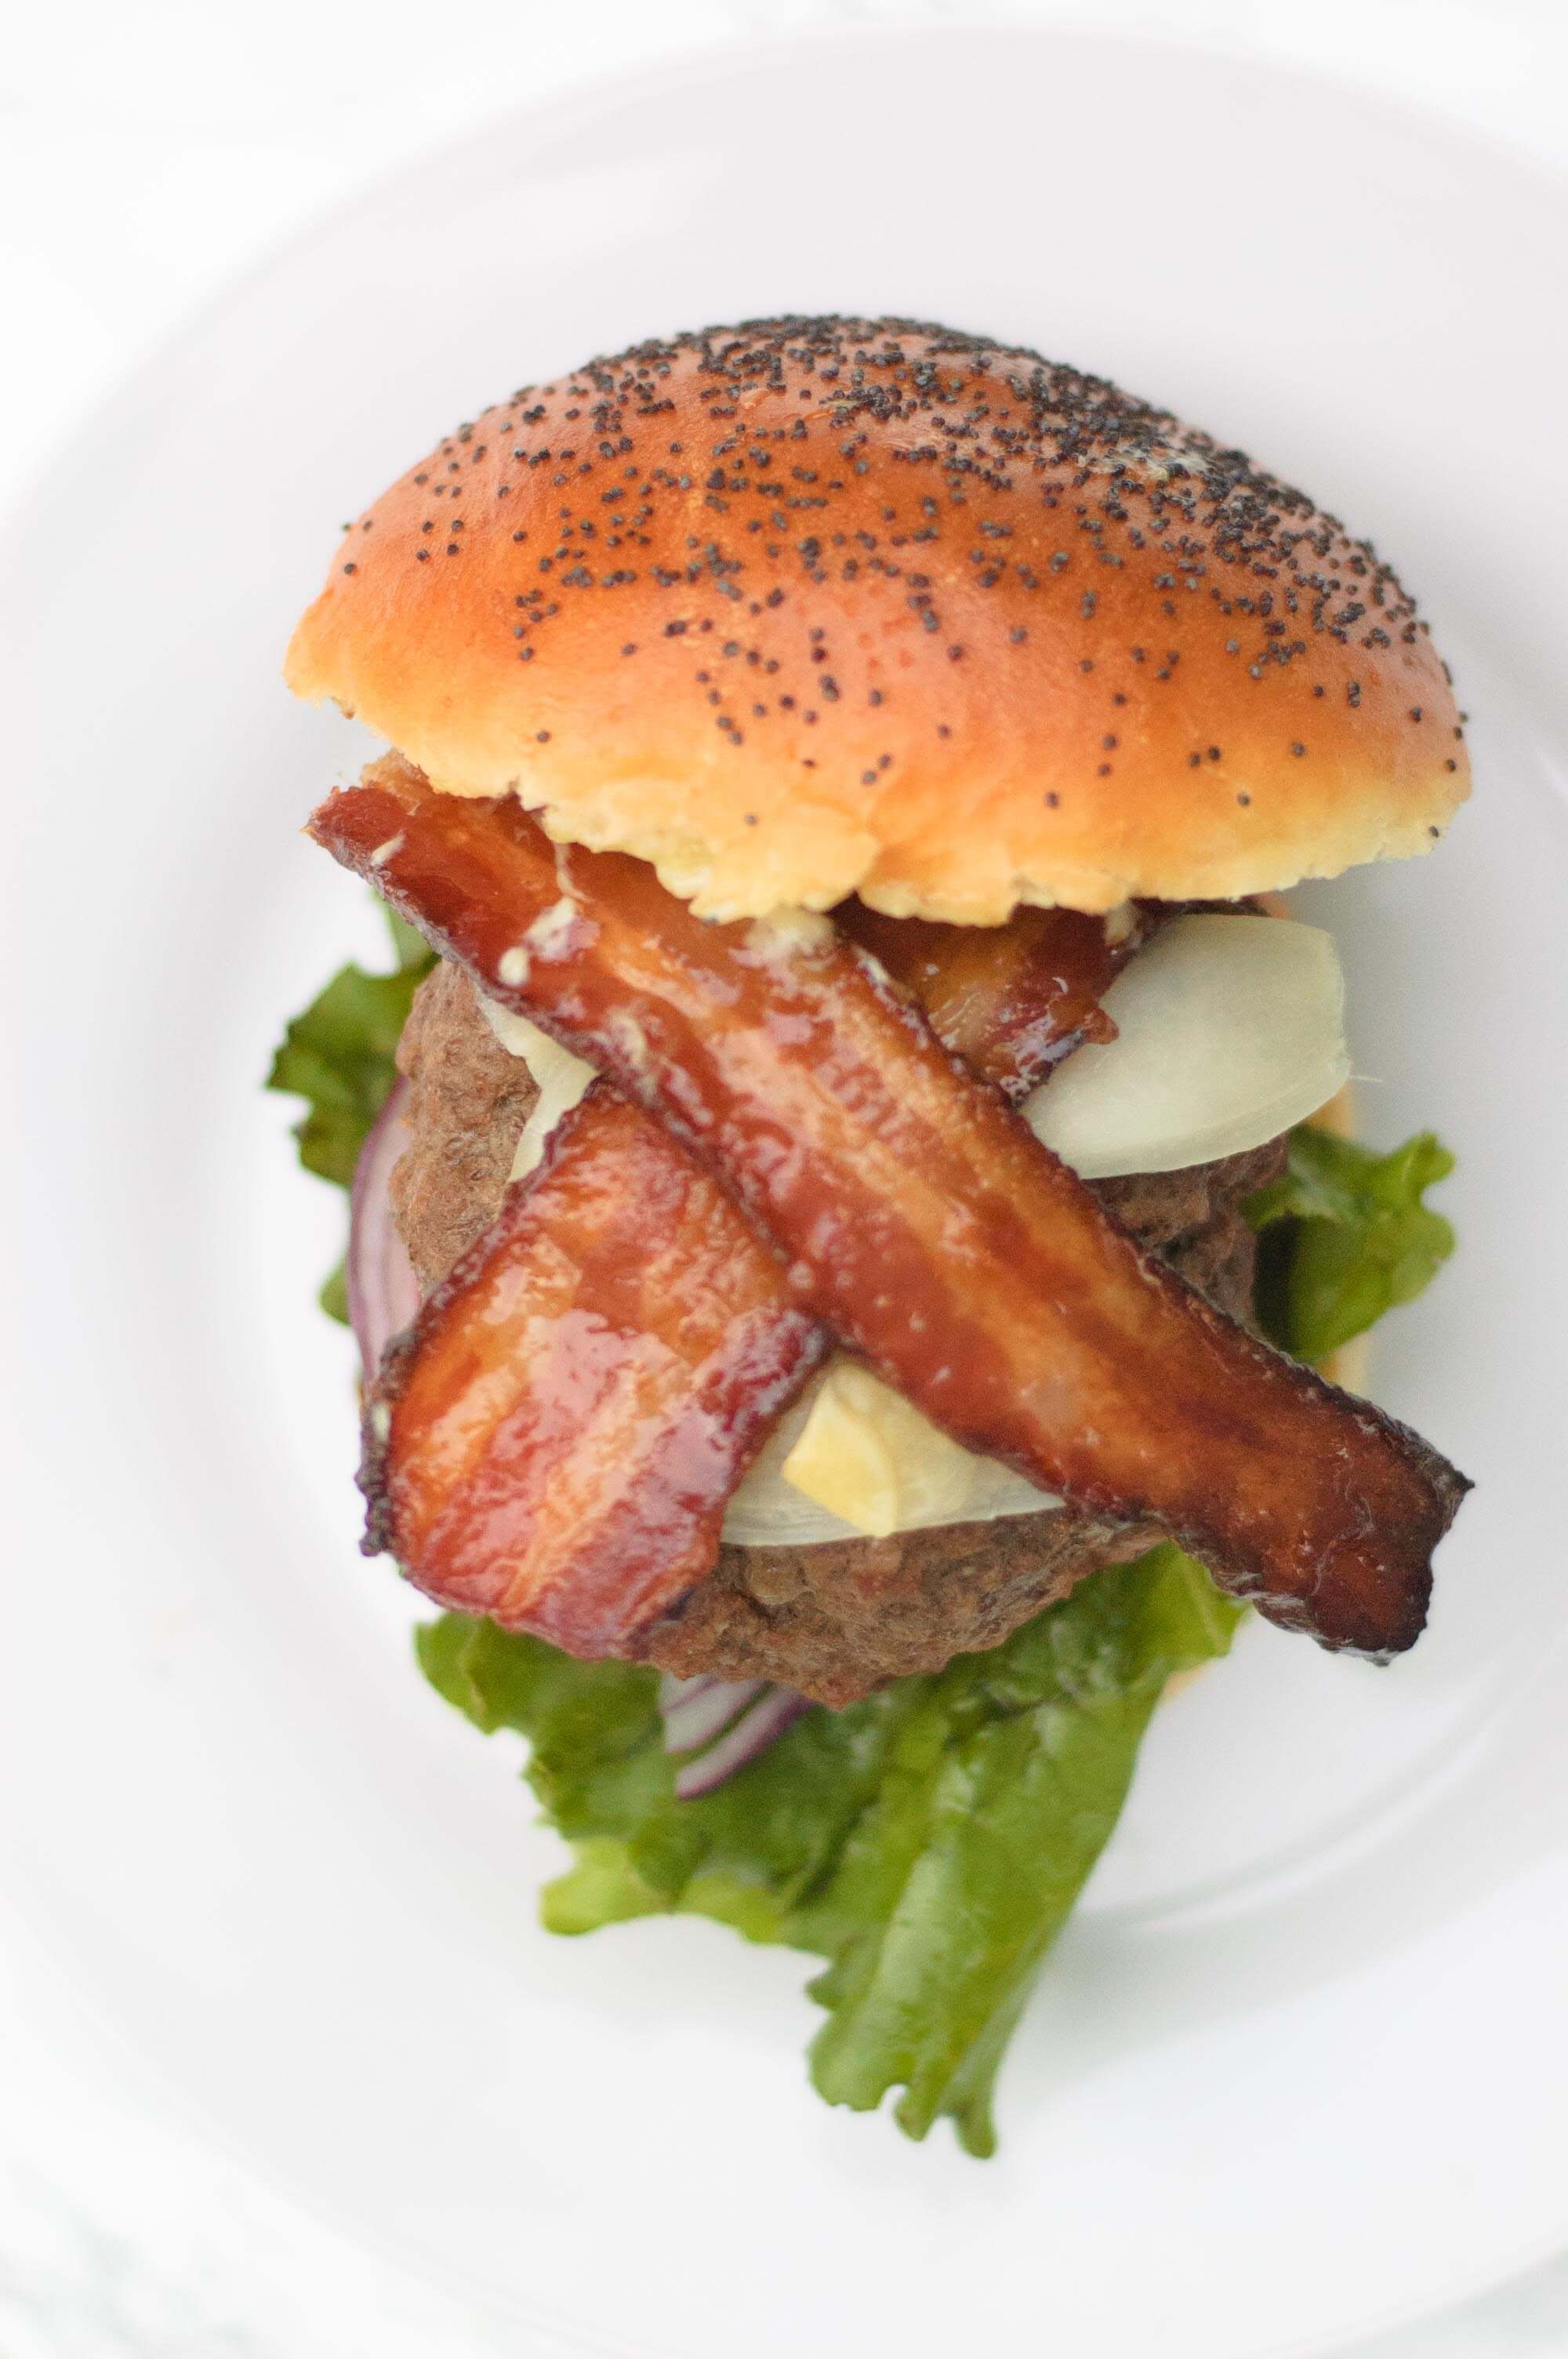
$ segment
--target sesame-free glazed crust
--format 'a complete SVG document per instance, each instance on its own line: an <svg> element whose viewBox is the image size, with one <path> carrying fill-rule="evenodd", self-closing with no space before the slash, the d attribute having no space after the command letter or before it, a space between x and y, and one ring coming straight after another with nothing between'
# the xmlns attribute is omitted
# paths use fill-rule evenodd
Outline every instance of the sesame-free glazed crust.
<svg viewBox="0 0 1568 2359"><path fill-rule="evenodd" d="M1171 414L1031 352L903 321L777 319L648 343L512 397L447 439L358 519L290 647L287 675L300 695L338 700L454 793L517 793L557 838L639 854L700 912L728 918L861 897L889 912L995 924L1020 900L1102 911L1130 896L1230 897L1431 847L1467 790L1468 767L1447 675L1395 575L1308 499Z"/></svg>

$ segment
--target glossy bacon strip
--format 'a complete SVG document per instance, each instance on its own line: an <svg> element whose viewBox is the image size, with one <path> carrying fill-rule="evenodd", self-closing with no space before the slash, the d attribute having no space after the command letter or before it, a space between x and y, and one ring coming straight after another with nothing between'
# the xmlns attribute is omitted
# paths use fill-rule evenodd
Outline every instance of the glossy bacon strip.
<svg viewBox="0 0 1568 2359"><path fill-rule="evenodd" d="M786 1255L792 1294L956 1438L1087 1508L1161 1522L1269 1616L1336 1646L1382 1656L1411 1645L1425 1619L1432 1550L1456 1510L1465 1481L1411 1432L1266 1349L1140 1250L999 1096L959 1067L830 925L705 925L638 861L555 847L517 804L460 801L393 758L321 807L310 832L344 864L360 870L495 995L598 1064L708 1167Z"/></svg>
<svg viewBox="0 0 1568 2359"><path fill-rule="evenodd" d="M874 955L889 976L920 1004L937 1037L1017 1103L1033 1091L1062 1058L1082 1043L1110 1041L1118 1028L1098 1002L1117 973L1160 922L1160 913L1135 907L1115 934L1104 919L1069 909L1020 908L1004 927L982 929L888 916L851 900L834 913L839 929Z"/></svg>
<svg viewBox="0 0 1568 2359"><path fill-rule="evenodd" d="M512 1194L481 1245L425 1309L416 1333L384 1369L362 1477L370 1503L366 1549L390 1549L417 1583L448 1603L542 1633L581 1657L623 1652L712 1568L727 1502L777 1413L830 1347L832 1338L793 1298L782 1268L733 1203L654 1119L600 1088L552 1138L548 1169ZM1077 1036L1093 1018L1092 983L1114 971L1098 920L1040 927L1036 911L987 935L979 961L960 929L881 919L862 912L879 949L916 995L930 991L957 1047L1022 1093L1045 1068L1050 1040Z"/></svg>
<svg viewBox="0 0 1568 2359"><path fill-rule="evenodd" d="M495 1222L437 1290L385 1363L367 1418L368 1549L391 1548L411 1578L444 1602L535 1631L583 1656L610 1654L669 1606L712 1566L728 1495L774 1418L821 1355L828 1339L806 1310L782 1298L779 1266L709 1178L637 1109L598 1084L560 1124L541 1169L511 1190Z"/></svg>

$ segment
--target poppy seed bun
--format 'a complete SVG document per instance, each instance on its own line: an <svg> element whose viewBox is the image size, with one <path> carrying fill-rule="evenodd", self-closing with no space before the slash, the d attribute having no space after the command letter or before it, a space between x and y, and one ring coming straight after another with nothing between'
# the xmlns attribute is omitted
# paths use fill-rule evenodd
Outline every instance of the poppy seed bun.
<svg viewBox="0 0 1568 2359"><path fill-rule="evenodd" d="M396 483L357 523L288 650L287 679L302 697L336 700L455 794L517 792L557 837L641 855L702 913L731 919L860 894L884 911L994 924L1020 901L1103 910L1131 896L1228 898L1429 848L1467 791L1468 768L1447 675L1391 571L1304 497L1168 414L1034 353L906 321L785 318L644 344L491 408Z"/></svg>

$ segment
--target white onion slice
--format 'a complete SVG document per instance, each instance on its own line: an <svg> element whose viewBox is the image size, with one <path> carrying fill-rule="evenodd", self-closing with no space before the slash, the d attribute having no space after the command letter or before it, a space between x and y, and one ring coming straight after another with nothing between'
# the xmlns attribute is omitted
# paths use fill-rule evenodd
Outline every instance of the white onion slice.
<svg viewBox="0 0 1568 2359"><path fill-rule="evenodd" d="M853 1529L784 1480L781 1468L801 1433L821 1380L817 1376L775 1424L760 1452L729 1502L723 1527L723 1540L735 1546L795 1546L854 1536Z"/></svg>
<svg viewBox="0 0 1568 2359"><path fill-rule="evenodd" d="M1194 913L1171 920L1110 984L1102 1003L1119 1028L1114 1042L1080 1048L1025 1104L1024 1115L1039 1136L1086 1179L1174 1170L1261 1146L1326 1103L1348 1079L1350 1063L1344 1035L1344 980L1332 935L1296 921L1247 914Z"/></svg>
<svg viewBox="0 0 1568 2359"><path fill-rule="evenodd" d="M519 1137L509 1176L513 1181L528 1175L542 1158L547 1139L563 1116L579 1102L595 1077L594 1067L564 1049L532 1022L480 994L478 1003L494 1036L507 1052L525 1061L540 1093Z"/></svg>

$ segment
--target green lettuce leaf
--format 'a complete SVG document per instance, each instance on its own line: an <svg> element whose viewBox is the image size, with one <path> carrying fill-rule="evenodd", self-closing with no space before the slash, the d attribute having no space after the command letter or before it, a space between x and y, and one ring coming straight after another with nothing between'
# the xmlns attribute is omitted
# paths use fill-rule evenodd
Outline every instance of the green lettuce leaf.
<svg viewBox="0 0 1568 2359"><path fill-rule="evenodd" d="M347 1287L347 1259L346 1255L338 1263L319 1288L317 1299L319 1306L328 1316L344 1325L350 1324Z"/></svg>
<svg viewBox="0 0 1568 2359"><path fill-rule="evenodd" d="M579 1664L539 1640L452 1614L419 1630L418 1658L435 1687L483 1730L515 1729L530 1741L526 1775L549 1821L575 1846L576 1864L544 1893L543 1922L564 1934L661 1911L700 1912L756 1940L791 1944L828 1961L810 1992L827 2013L810 2050L811 2079L825 2099L863 2111L900 2086L899 2125L919 2138L945 2114L971 2154L993 2151L991 2097L997 2069L1039 1968L1121 1811L1143 1729L1172 1673L1227 1652L1239 1612L1179 1549L1165 1544L1130 1565L1107 1567L990 1653L957 1658L940 1675L903 1680L843 1712L811 1711L756 1761L708 1796L678 1802L662 1743L655 1674L628 1664Z"/></svg>
<svg viewBox="0 0 1568 2359"><path fill-rule="evenodd" d="M1273 1341L1301 1359L1316 1362L1376 1322L1387 1310L1419 1295L1454 1248L1454 1232L1446 1220L1424 1205L1424 1190L1451 1173L1454 1159L1431 1132L1418 1134L1387 1156L1304 1125L1291 1133L1288 1168L1278 1180L1251 1199L1246 1210L1254 1227L1264 1233L1257 1294L1260 1320Z"/></svg>
<svg viewBox="0 0 1568 2359"><path fill-rule="evenodd" d="M305 1011L289 1023L273 1060L265 1086L307 1099L307 1112L294 1129L304 1168L345 1189L351 1185L360 1148L397 1079L395 1050L417 987L436 959L419 936L392 911L386 911L397 966L389 973L373 973L351 962L341 969ZM336 1320L347 1321L346 1282L341 1263L325 1281L319 1297L321 1308Z"/></svg>

